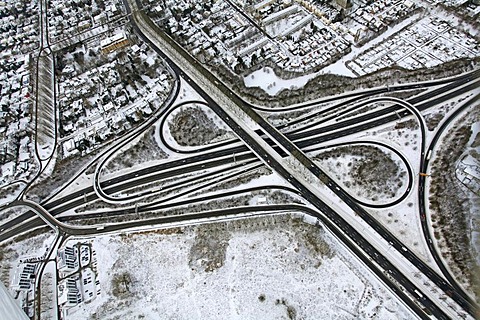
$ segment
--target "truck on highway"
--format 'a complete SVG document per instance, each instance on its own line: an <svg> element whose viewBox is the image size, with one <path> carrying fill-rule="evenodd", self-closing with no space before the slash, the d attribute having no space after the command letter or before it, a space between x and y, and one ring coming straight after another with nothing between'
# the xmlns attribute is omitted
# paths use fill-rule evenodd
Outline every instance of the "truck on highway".
<svg viewBox="0 0 480 320"><path fill-rule="evenodd" d="M429 150L427 154L426 160L428 160L426 161L430 160L432 150Z"/></svg>
<svg viewBox="0 0 480 320"><path fill-rule="evenodd" d="M414 289L415 294L420 298L423 298L423 294L416 289Z"/></svg>

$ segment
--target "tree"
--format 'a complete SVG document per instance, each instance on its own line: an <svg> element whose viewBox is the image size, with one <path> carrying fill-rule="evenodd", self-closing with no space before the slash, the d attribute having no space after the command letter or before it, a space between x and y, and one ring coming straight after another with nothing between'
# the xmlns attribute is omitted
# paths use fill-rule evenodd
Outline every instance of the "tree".
<svg viewBox="0 0 480 320"><path fill-rule="evenodd" d="M237 63L243 66L244 66L244 62L242 57L240 56L238 56L237 61Z"/></svg>
<svg viewBox="0 0 480 320"><path fill-rule="evenodd" d="M345 9L342 8L340 11L335 17L333 21L334 22L339 22L343 21L346 18Z"/></svg>
<svg viewBox="0 0 480 320"><path fill-rule="evenodd" d="M264 57L265 55L265 50L263 46L260 50L260 56Z"/></svg>
<svg viewBox="0 0 480 320"><path fill-rule="evenodd" d="M254 65L256 64L258 59L256 54L254 54L256 53L252 54L251 60L251 64Z"/></svg>
<svg viewBox="0 0 480 320"><path fill-rule="evenodd" d="M78 52L74 52L73 55L75 62L76 62L80 65L83 65L84 63L84 55L83 51L76 51Z"/></svg>

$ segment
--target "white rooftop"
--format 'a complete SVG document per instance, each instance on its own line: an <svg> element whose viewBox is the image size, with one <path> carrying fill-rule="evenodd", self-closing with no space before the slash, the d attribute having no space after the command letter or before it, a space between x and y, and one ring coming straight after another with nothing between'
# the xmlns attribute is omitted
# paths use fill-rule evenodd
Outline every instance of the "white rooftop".
<svg viewBox="0 0 480 320"><path fill-rule="evenodd" d="M126 35L124 31L122 31L110 37L105 39L100 42L100 47L103 48L113 43L115 43L122 40L127 39Z"/></svg>
<svg viewBox="0 0 480 320"><path fill-rule="evenodd" d="M15 302L15 301L1 281L0 282L0 319L19 320L30 320L27 316L22 310Z"/></svg>

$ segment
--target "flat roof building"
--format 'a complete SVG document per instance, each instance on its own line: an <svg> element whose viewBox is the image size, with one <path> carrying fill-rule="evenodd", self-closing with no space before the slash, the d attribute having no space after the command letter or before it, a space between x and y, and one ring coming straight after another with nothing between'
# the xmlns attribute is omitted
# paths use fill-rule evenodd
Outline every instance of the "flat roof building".
<svg viewBox="0 0 480 320"><path fill-rule="evenodd" d="M129 41L124 31L121 32L105 39L100 42L100 46L102 53L107 54L117 49L127 46L129 43Z"/></svg>

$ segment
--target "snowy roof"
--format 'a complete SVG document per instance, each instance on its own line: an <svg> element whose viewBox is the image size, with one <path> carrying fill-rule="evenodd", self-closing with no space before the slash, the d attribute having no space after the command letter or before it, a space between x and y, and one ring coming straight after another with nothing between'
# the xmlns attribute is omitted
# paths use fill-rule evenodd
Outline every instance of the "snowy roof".
<svg viewBox="0 0 480 320"><path fill-rule="evenodd" d="M117 34L116 34L111 37L105 39L100 42L100 47L103 48L108 46L113 43L114 43L127 39L125 32L122 31Z"/></svg>
<svg viewBox="0 0 480 320"><path fill-rule="evenodd" d="M0 318L4 319L17 320L30 320L27 316L15 302L15 301L1 281L0 282Z"/></svg>
<svg viewBox="0 0 480 320"><path fill-rule="evenodd" d="M30 156L31 155L27 152L20 152L19 155L18 159L20 162L29 160Z"/></svg>

